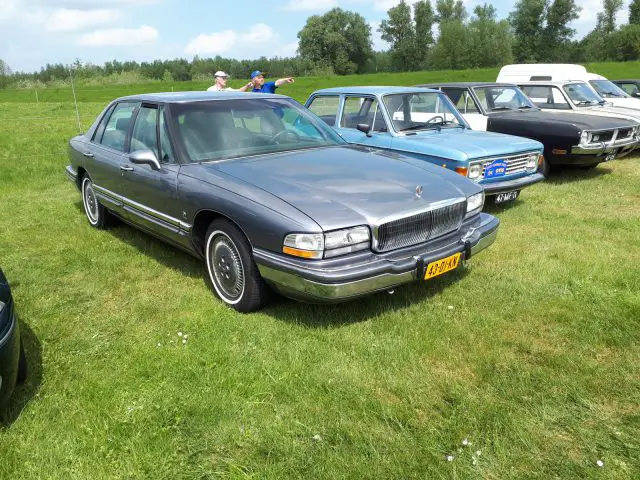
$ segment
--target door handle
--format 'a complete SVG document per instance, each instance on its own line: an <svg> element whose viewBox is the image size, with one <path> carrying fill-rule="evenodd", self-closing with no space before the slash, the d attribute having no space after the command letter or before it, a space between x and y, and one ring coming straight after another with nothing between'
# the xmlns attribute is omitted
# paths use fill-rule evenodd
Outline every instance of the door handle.
<svg viewBox="0 0 640 480"><path fill-rule="evenodd" d="M83 152L83 155L86 157L93 158L94 156L94 154L89 152Z"/></svg>
<svg viewBox="0 0 640 480"><path fill-rule="evenodd" d="M133 167L125 165L121 165L120 168L123 171L133 171L134 169Z"/></svg>

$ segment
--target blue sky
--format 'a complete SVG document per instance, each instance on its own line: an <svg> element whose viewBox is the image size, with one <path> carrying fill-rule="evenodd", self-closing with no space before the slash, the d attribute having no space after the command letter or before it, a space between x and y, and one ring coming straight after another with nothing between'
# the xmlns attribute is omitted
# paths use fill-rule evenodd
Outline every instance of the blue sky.
<svg viewBox="0 0 640 480"><path fill-rule="evenodd" d="M238 58L257 58L261 56L294 56L297 46L297 33L303 26L308 16L324 12L335 6L361 13L373 27L375 49L386 48L376 30L387 9L400 2L395 0L271 0L260 2L252 0L239 1L169 0L0 0L0 57L15 71L33 71L48 63L69 63L78 58L85 62L99 64L112 59L145 61L168 58L219 55ZM581 37L594 27L597 12L601 10L601 0L578 0L583 9L580 19L572 25ZM492 2L501 17L505 17L513 8L515 0L496 0ZM469 12L483 0L464 0ZM618 22L627 21L627 0Z"/></svg>

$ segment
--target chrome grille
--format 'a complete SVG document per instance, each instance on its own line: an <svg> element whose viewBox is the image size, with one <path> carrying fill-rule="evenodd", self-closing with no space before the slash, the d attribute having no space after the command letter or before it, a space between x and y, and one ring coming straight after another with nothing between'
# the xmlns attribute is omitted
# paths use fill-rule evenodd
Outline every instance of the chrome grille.
<svg viewBox="0 0 640 480"><path fill-rule="evenodd" d="M418 244L456 230L460 227L466 212L466 199L457 203L385 223L379 226L377 230L377 251L387 251L412 245Z"/></svg>
<svg viewBox="0 0 640 480"><path fill-rule="evenodd" d="M625 139L631 136L632 134L632 129L619 129L618 132L617 139Z"/></svg>
<svg viewBox="0 0 640 480"><path fill-rule="evenodd" d="M484 179L486 167L491 163L496 160L500 159L506 161L507 165L507 170L505 175L510 175L526 171L526 165L528 157L536 152L530 152L521 154L502 157L497 157L480 161L483 161L482 179Z"/></svg>

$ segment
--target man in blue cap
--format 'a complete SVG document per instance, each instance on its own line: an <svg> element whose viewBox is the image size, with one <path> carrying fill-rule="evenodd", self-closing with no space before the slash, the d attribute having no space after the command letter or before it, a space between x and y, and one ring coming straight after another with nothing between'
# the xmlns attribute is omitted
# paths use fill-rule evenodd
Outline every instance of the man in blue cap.
<svg viewBox="0 0 640 480"><path fill-rule="evenodd" d="M274 82L265 82L263 72L257 70L251 73L250 77L254 87L252 91L260 93L275 93L276 88L284 84L294 83L294 77L288 77L279 79Z"/></svg>

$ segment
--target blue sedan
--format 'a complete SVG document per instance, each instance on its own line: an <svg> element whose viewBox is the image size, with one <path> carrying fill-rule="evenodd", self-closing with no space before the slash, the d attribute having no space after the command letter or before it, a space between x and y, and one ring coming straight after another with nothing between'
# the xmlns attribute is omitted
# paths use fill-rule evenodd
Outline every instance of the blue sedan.
<svg viewBox="0 0 640 480"><path fill-rule="evenodd" d="M487 195L495 196L494 201L498 203L515 200L521 189L544 179L537 171L544 145L534 140L513 136L472 130L448 97L439 91L420 88L392 87L342 87L318 90L307 99L306 106L331 126L348 142L390 150L450 169L482 185Z"/></svg>

